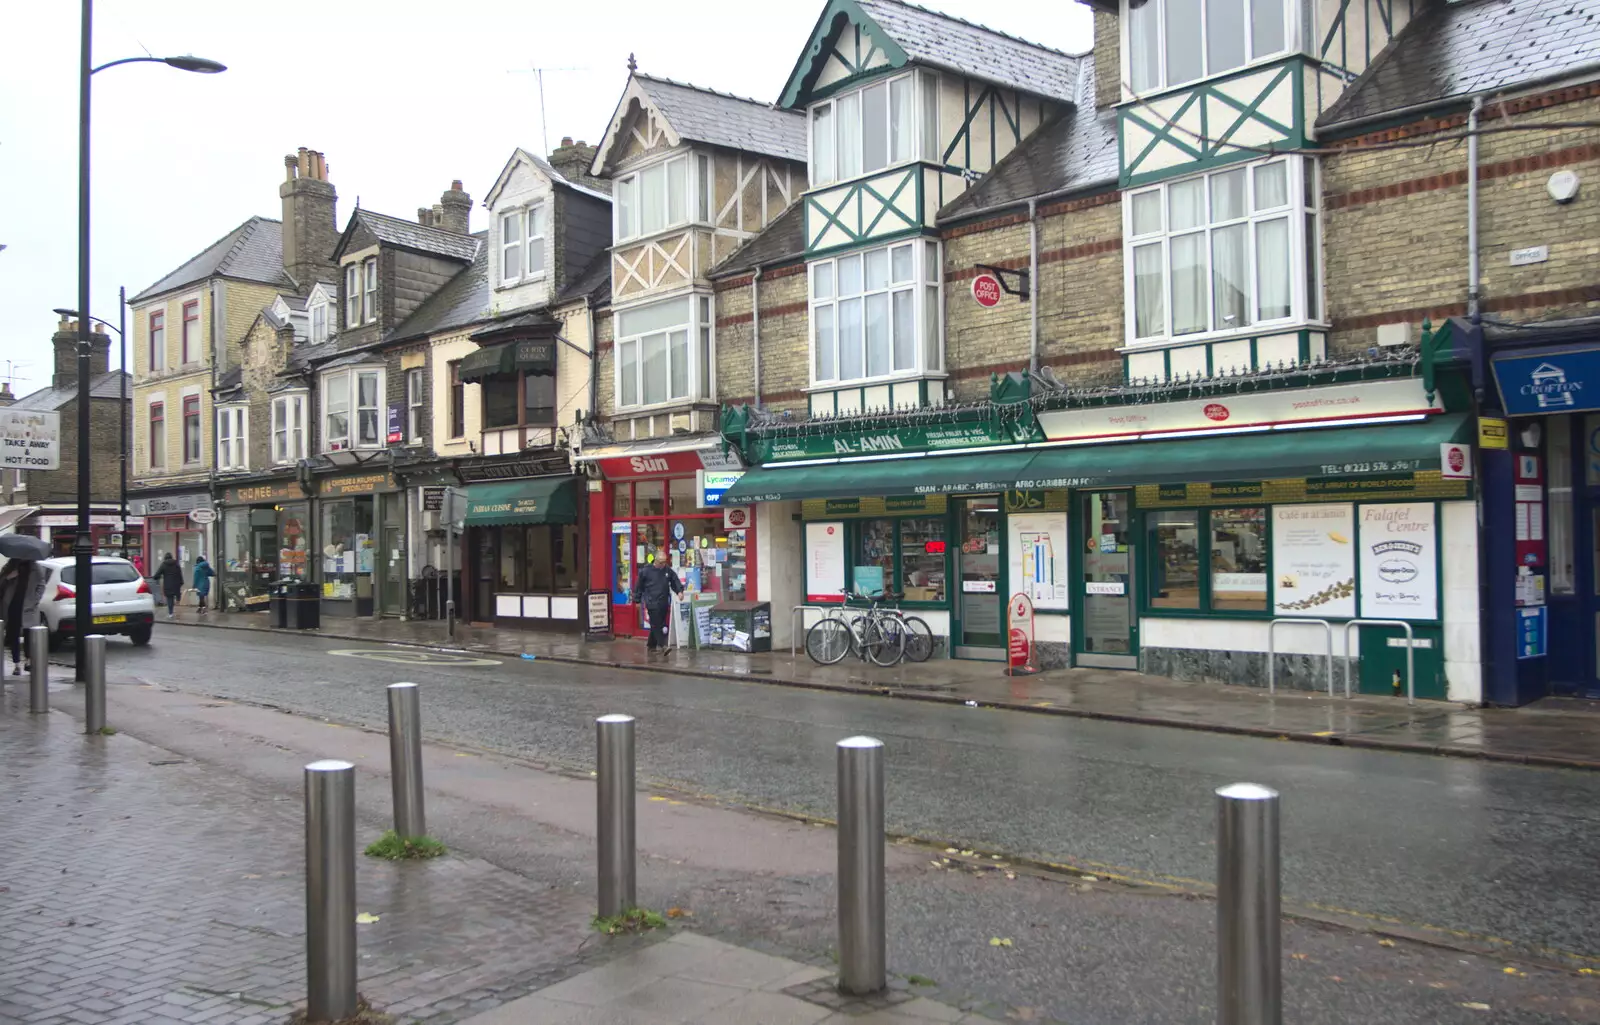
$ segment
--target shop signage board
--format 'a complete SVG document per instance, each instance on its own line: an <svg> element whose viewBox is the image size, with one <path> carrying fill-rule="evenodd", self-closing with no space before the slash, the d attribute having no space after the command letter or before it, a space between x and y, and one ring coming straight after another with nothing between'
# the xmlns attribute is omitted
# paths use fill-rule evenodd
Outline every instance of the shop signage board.
<svg viewBox="0 0 1600 1025"><path fill-rule="evenodd" d="M754 445L754 456L759 463L765 464L834 457L922 452L937 453L953 450L1014 444L1042 440L1044 436L1031 426L1008 431L996 428L987 423L947 424L907 427L894 430L834 433L825 435L761 439Z"/></svg>
<svg viewBox="0 0 1600 1025"><path fill-rule="evenodd" d="M320 493L326 497L369 494L374 492L394 490L395 484L393 475L385 472L360 474L323 479L320 483Z"/></svg>
<svg viewBox="0 0 1600 1025"><path fill-rule="evenodd" d="M386 443L391 445L403 442L404 438L403 426L404 410L404 403L390 403L387 408L387 428Z"/></svg>
<svg viewBox="0 0 1600 1025"><path fill-rule="evenodd" d="M841 521L827 522L809 522L805 524L805 548L807 561L806 596L807 602L843 602L845 593L845 526Z"/></svg>
<svg viewBox="0 0 1600 1025"><path fill-rule="evenodd" d="M1274 615L1322 618L1352 618L1356 616L1356 558L1354 505L1333 503L1317 505L1277 505L1272 508L1272 550Z"/></svg>
<svg viewBox="0 0 1600 1025"><path fill-rule="evenodd" d="M703 469L739 469L736 459L731 464L718 447L714 449L707 449L610 457L597 460L605 477L611 480L624 480L668 476L690 476Z"/></svg>
<svg viewBox="0 0 1600 1025"><path fill-rule="evenodd" d="M1038 422L1049 441L1105 439L1155 433L1166 434L1234 428L1331 421L1356 421L1372 417L1443 412L1443 407L1436 401L1429 401L1420 378L1403 378L1310 388L1226 395L1190 401L1097 407L1039 413Z"/></svg>
<svg viewBox="0 0 1600 1025"><path fill-rule="evenodd" d="M1035 646L1034 623L1034 604L1025 592L1014 593L1007 605L1007 621L1008 675L1022 675L1036 673L1038 669L1034 662Z"/></svg>
<svg viewBox="0 0 1600 1025"><path fill-rule="evenodd" d="M742 471L700 469L696 471L697 485L697 493L700 499L700 508L707 509L721 508L724 495L744 473Z"/></svg>
<svg viewBox="0 0 1600 1025"><path fill-rule="evenodd" d="M1600 349L1584 350L1493 359L1492 365L1505 412L1513 416L1561 413L1600 408Z"/></svg>
<svg viewBox="0 0 1600 1025"><path fill-rule="evenodd" d="M971 288L974 299L981 307L992 308L1000 303L1002 295L1001 283L995 275L987 272L980 272L973 278Z"/></svg>
<svg viewBox="0 0 1600 1025"><path fill-rule="evenodd" d="M305 495L297 482L291 480L252 485L240 485L227 488L223 493L223 503L228 505L241 504L251 504L303 499Z"/></svg>
<svg viewBox="0 0 1600 1025"><path fill-rule="evenodd" d="M1197 483L1165 485L1136 485L1135 490L1136 505L1142 509L1235 504L1241 501L1288 502L1429 498L1465 498L1468 493L1468 482L1443 479L1438 471L1422 471L1373 477L1299 478L1254 482Z"/></svg>
<svg viewBox="0 0 1600 1025"><path fill-rule="evenodd" d="M55 470L60 468L60 416L59 412L9 409L0 409L0 467L28 470Z"/></svg>
<svg viewBox="0 0 1600 1025"><path fill-rule="evenodd" d="M1433 502L1365 505L1359 511L1360 613L1361 617L1429 621L1438 619L1437 526Z"/></svg>
<svg viewBox="0 0 1600 1025"><path fill-rule="evenodd" d="M189 512L188 517L193 523L200 525L206 525L212 523L217 519L217 515L214 509L207 507L195 508Z"/></svg>
<svg viewBox="0 0 1600 1025"><path fill-rule="evenodd" d="M1509 429L1508 420L1496 418L1480 418L1478 422L1478 444L1481 449L1507 450L1509 437Z"/></svg>
<svg viewBox="0 0 1600 1025"><path fill-rule="evenodd" d="M1441 443L1441 475L1444 479L1463 480L1472 479L1473 473L1472 446L1451 442Z"/></svg>
<svg viewBox="0 0 1600 1025"><path fill-rule="evenodd" d="M1547 609L1543 606L1535 608L1518 608L1518 660L1523 660L1546 656L1548 652L1548 618Z"/></svg>
<svg viewBox="0 0 1600 1025"><path fill-rule="evenodd" d="M422 488L422 506L424 511L433 512L439 512L443 511L446 488L435 486Z"/></svg>
<svg viewBox="0 0 1600 1025"><path fill-rule="evenodd" d="M591 590L586 593L586 634L592 639L601 639L609 637L612 632L611 618L612 610L612 594L606 590Z"/></svg>
<svg viewBox="0 0 1600 1025"><path fill-rule="evenodd" d="M1012 513L1006 518L1009 536L1009 581L1013 592L1026 596L1034 608L1049 610L1064 610L1068 609L1067 556L1069 549L1067 512Z"/></svg>
<svg viewBox="0 0 1600 1025"><path fill-rule="evenodd" d="M181 495L130 499L128 507L131 514L140 516L187 513L210 503L210 496L203 493ZM228 493L237 489L229 489Z"/></svg>

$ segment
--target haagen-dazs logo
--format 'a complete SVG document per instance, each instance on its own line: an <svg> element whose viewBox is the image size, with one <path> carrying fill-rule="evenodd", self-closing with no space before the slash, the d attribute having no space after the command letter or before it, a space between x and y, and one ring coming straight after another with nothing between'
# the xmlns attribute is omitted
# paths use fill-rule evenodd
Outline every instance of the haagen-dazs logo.
<svg viewBox="0 0 1600 1025"><path fill-rule="evenodd" d="M1423 549L1421 545L1413 542L1395 540L1382 542L1373 546L1373 554L1382 557L1376 566L1380 578L1389 583L1406 583L1415 579L1420 572L1414 558L1421 555Z"/></svg>
<svg viewBox="0 0 1600 1025"><path fill-rule="evenodd" d="M1203 414L1210 420L1219 422L1227 420L1230 415L1230 411L1227 406L1220 403L1209 403L1203 409Z"/></svg>
<svg viewBox="0 0 1600 1025"><path fill-rule="evenodd" d="M1575 393L1581 391L1584 383L1580 381L1568 381L1564 369L1548 362L1542 362L1529 374L1529 383L1522 386L1520 391L1523 396L1532 396L1540 409L1570 407L1575 404Z"/></svg>

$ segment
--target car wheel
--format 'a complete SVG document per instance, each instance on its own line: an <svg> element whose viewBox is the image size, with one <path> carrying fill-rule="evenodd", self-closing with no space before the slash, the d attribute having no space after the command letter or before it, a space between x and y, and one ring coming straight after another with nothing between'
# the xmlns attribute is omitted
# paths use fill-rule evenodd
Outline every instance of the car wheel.
<svg viewBox="0 0 1600 1025"><path fill-rule="evenodd" d="M152 635L152 628L150 625L134 626L129 632L129 636L133 644L139 646L149 645Z"/></svg>

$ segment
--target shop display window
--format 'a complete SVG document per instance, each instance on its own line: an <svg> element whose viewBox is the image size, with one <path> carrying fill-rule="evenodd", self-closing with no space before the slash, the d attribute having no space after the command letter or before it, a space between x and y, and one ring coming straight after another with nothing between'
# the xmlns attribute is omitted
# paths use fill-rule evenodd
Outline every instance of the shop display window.
<svg viewBox="0 0 1600 1025"><path fill-rule="evenodd" d="M323 502L321 531L323 566L323 598L343 600L372 597L372 576L374 549L372 534L372 503L371 498Z"/></svg>
<svg viewBox="0 0 1600 1025"><path fill-rule="evenodd" d="M891 590L903 592L908 602L941 602L945 600L948 559L945 520L941 517L861 520L856 524L856 557L854 563L854 591L869 591L877 589L864 587L864 583L875 583L877 573L870 574L872 581L866 581L862 569L881 570L884 584Z"/></svg>
<svg viewBox="0 0 1600 1025"><path fill-rule="evenodd" d="M1268 608L1267 542L1266 509L1262 507L1214 509L1210 511L1211 595L1213 609L1222 610L1263 612Z"/></svg>
<svg viewBox="0 0 1600 1025"><path fill-rule="evenodd" d="M611 589L614 601L623 605L631 599L633 583L639 569L660 557L680 576L689 597L703 596L725 601L751 598L748 551L753 534L749 529L725 528L721 509L700 510L693 477L616 484L613 502L612 565Z"/></svg>
<svg viewBox="0 0 1600 1025"><path fill-rule="evenodd" d="M1145 521L1150 548L1148 602L1149 608L1206 612L1267 613L1270 603L1268 508L1264 507L1233 507L1204 510L1176 510L1147 513Z"/></svg>
<svg viewBox="0 0 1600 1025"><path fill-rule="evenodd" d="M579 528L575 525L509 525L498 528L498 551L497 590L502 594L573 594L579 591L582 555L579 541Z"/></svg>
<svg viewBox="0 0 1600 1025"><path fill-rule="evenodd" d="M1169 511L1149 514L1148 520L1153 577L1150 590L1150 603L1153 607L1196 610L1200 608L1201 594L1199 531L1199 511Z"/></svg>

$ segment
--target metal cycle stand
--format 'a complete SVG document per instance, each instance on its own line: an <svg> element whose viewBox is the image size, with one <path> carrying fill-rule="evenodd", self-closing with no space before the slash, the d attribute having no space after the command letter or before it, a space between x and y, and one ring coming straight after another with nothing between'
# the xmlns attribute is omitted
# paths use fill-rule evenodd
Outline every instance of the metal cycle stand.
<svg viewBox="0 0 1600 1025"><path fill-rule="evenodd" d="M1271 620L1268 631L1268 685L1269 693L1275 693L1275 629L1282 624L1319 624L1324 628L1326 639L1326 654L1328 690L1329 697L1334 696L1333 668L1332 660L1333 646L1333 632L1332 625L1328 620L1316 618L1284 617Z"/></svg>
<svg viewBox="0 0 1600 1025"><path fill-rule="evenodd" d="M805 623L804 612L808 610L818 611L825 618L829 610L828 606L813 604L801 604L791 608L791 660L796 659L799 648L803 643L801 639L804 634L809 628ZM795 631L795 622L798 617L802 630Z"/></svg>
<svg viewBox="0 0 1600 1025"><path fill-rule="evenodd" d="M1407 672L1406 676L1408 704L1415 705L1415 668L1414 661L1415 640L1413 628L1409 622L1395 619L1370 619L1359 618L1348 620L1343 626L1343 642L1346 660L1344 667L1344 695L1348 700L1351 696L1351 677L1350 666L1352 659L1350 647L1350 628L1362 625L1389 626L1399 626L1405 630Z"/></svg>

